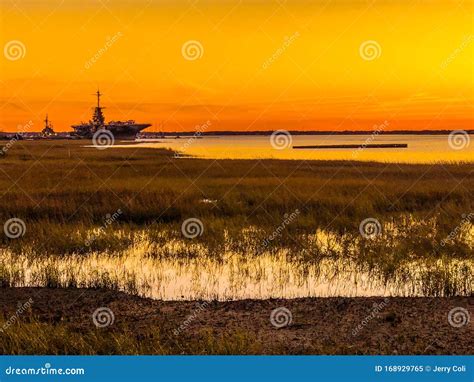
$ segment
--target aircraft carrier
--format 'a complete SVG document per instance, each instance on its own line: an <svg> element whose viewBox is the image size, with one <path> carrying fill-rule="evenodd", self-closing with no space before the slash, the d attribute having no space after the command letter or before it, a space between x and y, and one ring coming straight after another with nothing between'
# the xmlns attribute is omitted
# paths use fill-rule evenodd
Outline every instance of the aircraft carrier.
<svg viewBox="0 0 474 382"><path fill-rule="evenodd" d="M97 99L97 105L94 109L94 112L91 120L87 123L82 122L79 124L71 126L74 131L73 135L77 137L86 138L92 138L95 132L102 129L110 131L115 138L128 139L135 139L139 132L152 125L148 123L137 123L133 120L121 121L110 121L106 124L104 116L102 111L104 108L100 106L100 100L101 94L99 89L96 93Z"/></svg>

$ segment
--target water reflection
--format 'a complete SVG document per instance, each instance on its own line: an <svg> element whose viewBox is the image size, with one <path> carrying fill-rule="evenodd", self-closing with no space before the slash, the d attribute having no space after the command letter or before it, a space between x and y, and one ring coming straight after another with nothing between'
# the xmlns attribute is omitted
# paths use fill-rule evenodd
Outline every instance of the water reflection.
<svg viewBox="0 0 474 382"><path fill-rule="evenodd" d="M270 136L215 136L196 139L195 137L167 138L156 141L144 141L131 145L116 145L116 147L134 147L169 148L184 155L215 159L270 159L339 160L352 160L390 162L416 163L451 162L467 161L471 163L474 159L474 144L469 144L461 150L456 150L451 147L447 135L379 135L375 137L368 135L319 135L315 136L293 135L291 145L278 150L271 145ZM301 150L291 149L292 145L322 145L355 144L362 145L369 141L373 144L381 144L408 143L408 148L396 148L374 149L370 148L358 149L347 149Z"/></svg>
<svg viewBox="0 0 474 382"><path fill-rule="evenodd" d="M274 251L266 251L257 255L248 255L232 250L232 245L225 245L226 249L219 258L208 256L209 249L203 244L169 238L164 245L152 241L145 231L138 233L133 245L120 253L94 252L85 255L51 256L37 257L25 254L14 254L5 249L0 252L0 273L9 273L11 286L90 287L106 287L157 299L170 300L214 299L221 300L311 297L348 296L413 296L463 294L473 293L474 262L470 260L433 261L429 262L417 261L408 262L388 275L376 267L363 265L356 257L346 257L341 255L357 250L356 242L349 248L343 244L345 238L320 229L308 239L322 256L313 258L309 261L294 256L287 248ZM198 255L185 257L178 254L191 252Z"/></svg>

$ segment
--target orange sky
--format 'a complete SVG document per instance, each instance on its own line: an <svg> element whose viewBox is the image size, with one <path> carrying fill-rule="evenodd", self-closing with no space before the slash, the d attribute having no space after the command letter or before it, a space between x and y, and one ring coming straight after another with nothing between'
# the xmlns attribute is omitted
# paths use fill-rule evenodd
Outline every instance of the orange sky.
<svg viewBox="0 0 474 382"><path fill-rule="evenodd" d="M32 130L40 130L46 112L59 132L69 130L70 124L88 120L95 101L93 94L100 85L107 120L130 119L154 124L148 131L157 131L162 120L166 131L189 131L208 121L212 122L210 130L370 130L388 120L388 129L471 129L473 117L473 56L474 50L473 1L364 1L360 0L267 2L263 1L218 1L81 0L2 0L0 5L2 56L0 71L0 131L13 131L33 120ZM186 51L185 44L196 40L197 51Z"/></svg>

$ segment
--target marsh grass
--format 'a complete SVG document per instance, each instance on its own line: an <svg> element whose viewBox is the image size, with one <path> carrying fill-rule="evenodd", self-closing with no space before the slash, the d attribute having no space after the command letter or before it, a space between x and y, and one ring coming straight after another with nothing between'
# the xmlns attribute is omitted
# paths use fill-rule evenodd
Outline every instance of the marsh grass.
<svg viewBox="0 0 474 382"><path fill-rule="evenodd" d="M230 288L235 292L250 278L253 283L263 282L268 275L264 268L272 257L281 265L275 291L284 289L285 284L304 284L307 277L335 280L348 269L383 286L396 284L421 295L470 295L474 289L472 277L474 232L472 222L462 223L464 217L473 211L474 178L471 163L418 165L339 161L278 161L177 159L170 150L123 148L100 150L84 147L85 141L17 141L0 160L0 222L15 217L24 220L27 228L24 236L14 240L0 234L0 286L37 285L52 287L82 287L115 289L146 295L167 277L159 264L168 264L179 274L191 268L199 275L199 267L221 271L230 258L237 261ZM192 240L183 238L180 224L189 217L199 218L203 222L204 234ZM358 231L360 222L369 217L377 218L384 229L375 239L363 239ZM286 217L297 209L301 213L274 238L263 245ZM199 296L200 286L196 274L187 281ZM110 226L103 222L118 210L124 211ZM330 261L332 271L322 271L321 263ZM458 235L446 240L455 229ZM202 203L207 199L216 203Z"/></svg>
<svg viewBox="0 0 474 382"><path fill-rule="evenodd" d="M441 256L413 256L404 243L407 237L398 230L396 236L399 241L395 241L389 231L376 240L364 240L359 236L341 235L319 230L314 234L297 237L298 246L281 243L268 248L262 244L262 231L256 227L248 227L238 234L225 233L215 241L190 241L162 227L161 231L149 230L135 231L133 242L123 250L101 250L63 255L28 252L22 254L6 250L0 250L0 282L6 286L29 286L100 288L123 291L133 294L160 299L231 299L346 295L386 295L441 296L468 295L472 293L474 265L469 258ZM120 241L121 234L128 238L132 235L116 229L112 234ZM390 246L380 244L391 241Z"/></svg>
<svg viewBox="0 0 474 382"><path fill-rule="evenodd" d="M13 326L4 331L0 331L0 354L7 355L36 355L49 354L60 355L140 355L151 354L158 355L181 354L205 354L209 355L244 354L262 354L263 345L256 340L256 336L251 333L236 331L224 335L214 335L211 330L204 329L191 339L187 338L171 337L165 333L167 329L157 325L147 327L145 331L138 333L129 329L125 326L119 326L111 330L103 330L96 328L78 330L65 323L41 322L32 317L28 319L24 318ZM4 321L0 320L0 327L4 326Z"/></svg>

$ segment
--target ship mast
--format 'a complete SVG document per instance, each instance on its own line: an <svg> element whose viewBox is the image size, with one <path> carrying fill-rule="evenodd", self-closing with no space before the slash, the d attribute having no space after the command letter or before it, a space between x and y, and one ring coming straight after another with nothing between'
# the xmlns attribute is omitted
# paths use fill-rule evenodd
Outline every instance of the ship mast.
<svg viewBox="0 0 474 382"><path fill-rule="evenodd" d="M45 124L43 130L41 131L41 135L44 137L48 137L52 135L55 135L55 133L53 129L52 124L51 125L48 118L48 114L47 113L44 122Z"/></svg>
<svg viewBox="0 0 474 382"><path fill-rule="evenodd" d="M92 126L92 131L94 132L104 127L105 121L102 111L103 108L100 105L100 96L102 95L98 89L96 93L97 97L97 106L94 111L93 118L91 122Z"/></svg>

